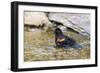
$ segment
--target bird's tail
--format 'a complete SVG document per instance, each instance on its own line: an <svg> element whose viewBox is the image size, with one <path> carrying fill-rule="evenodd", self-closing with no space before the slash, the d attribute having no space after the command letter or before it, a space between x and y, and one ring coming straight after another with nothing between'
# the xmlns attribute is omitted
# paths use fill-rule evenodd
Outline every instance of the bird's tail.
<svg viewBox="0 0 100 73"><path fill-rule="evenodd" d="M77 43L72 47L78 49L80 48L83 48L83 46Z"/></svg>
<svg viewBox="0 0 100 73"><path fill-rule="evenodd" d="M78 48L76 49L81 48L86 48L88 46L85 46L91 42L87 41L79 44L77 43L72 47L74 48Z"/></svg>

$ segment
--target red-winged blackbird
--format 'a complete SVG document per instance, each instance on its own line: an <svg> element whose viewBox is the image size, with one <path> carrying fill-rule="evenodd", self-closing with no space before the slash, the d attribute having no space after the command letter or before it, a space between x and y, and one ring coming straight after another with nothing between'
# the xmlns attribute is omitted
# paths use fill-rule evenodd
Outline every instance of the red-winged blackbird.
<svg viewBox="0 0 100 73"><path fill-rule="evenodd" d="M63 33L60 28L56 28L55 31L55 39L56 47L61 48L82 48L82 46L78 44L75 40L63 34Z"/></svg>

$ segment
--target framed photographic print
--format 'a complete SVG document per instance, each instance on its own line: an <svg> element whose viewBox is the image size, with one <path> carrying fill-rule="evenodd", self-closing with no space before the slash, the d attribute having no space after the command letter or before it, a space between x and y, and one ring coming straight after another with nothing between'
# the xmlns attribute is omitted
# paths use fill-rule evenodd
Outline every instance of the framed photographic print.
<svg viewBox="0 0 100 73"><path fill-rule="evenodd" d="M95 6L72 5L62 4L56 4L42 3L22 2L12 2L11 5L11 70L14 71L21 71L40 70L54 69L73 68L88 67L92 67L97 66L97 7Z"/></svg>

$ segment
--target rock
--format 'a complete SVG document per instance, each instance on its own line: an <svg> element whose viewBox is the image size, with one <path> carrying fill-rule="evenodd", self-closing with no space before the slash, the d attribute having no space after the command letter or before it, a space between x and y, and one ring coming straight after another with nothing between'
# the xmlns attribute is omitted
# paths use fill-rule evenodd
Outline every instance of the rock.
<svg viewBox="0 0 100 73"><path fill-rule="evenodd" d="M48 20L54 21L60 23L64 24L63 25L72 29L75 31L79 32L80 34L90 37L90 14L86 14L74 13L49 13L48 18L50 19Z"/></svg>
<svg viewBox="0 0 100 73"><path fill-rule="evenodd" d="M47 15L46 17L46 13L42 12L27 12L29 11L25 12L25 20L24 24L30 26L44 26L45 25L44 29L47 30L49 26L50 28L52 26L52 23L49 21Z"/></svg>
<svg viewBox="0 0 100 73"><path fill-rule="evenodd" d="M67 32L67 28L65 26L59 25L58 28L60 28L63 32Z"/></svg>

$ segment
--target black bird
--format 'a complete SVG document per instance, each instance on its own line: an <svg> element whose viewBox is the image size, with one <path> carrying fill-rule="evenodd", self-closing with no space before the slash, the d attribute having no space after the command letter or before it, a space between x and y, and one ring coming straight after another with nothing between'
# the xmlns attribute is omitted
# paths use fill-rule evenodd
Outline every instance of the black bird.
<svg viewBox="0 0 100 73"><path fill-rule="evenodd" d="M63 34L63 33L60 28L56 28L55 31L55 39L56 47L61 48L82 48L82 46L78 44L75 40Z"/></svg>

